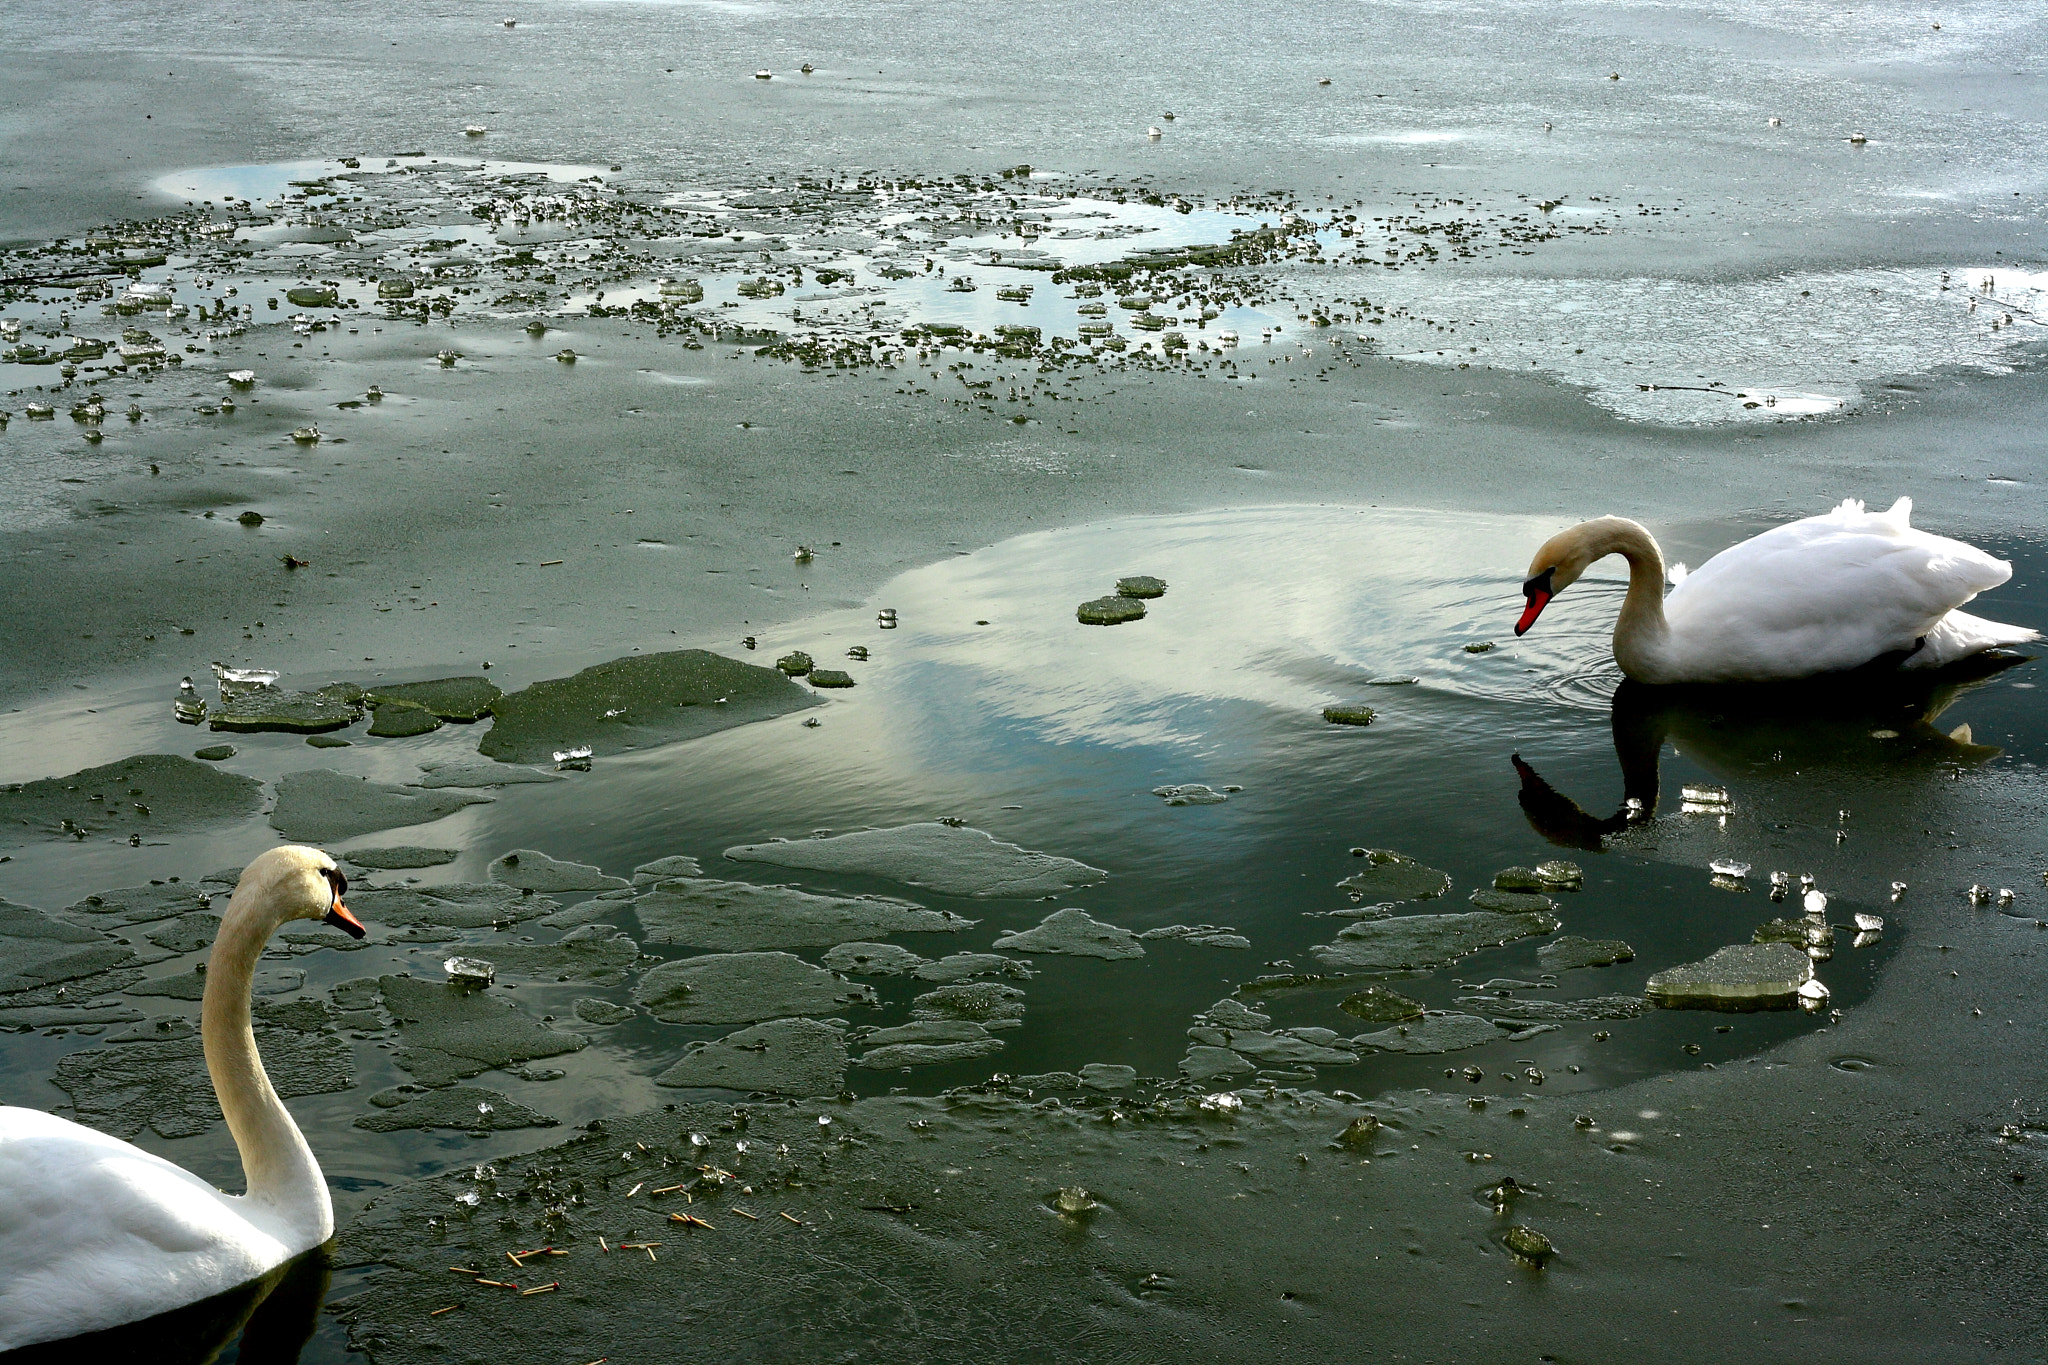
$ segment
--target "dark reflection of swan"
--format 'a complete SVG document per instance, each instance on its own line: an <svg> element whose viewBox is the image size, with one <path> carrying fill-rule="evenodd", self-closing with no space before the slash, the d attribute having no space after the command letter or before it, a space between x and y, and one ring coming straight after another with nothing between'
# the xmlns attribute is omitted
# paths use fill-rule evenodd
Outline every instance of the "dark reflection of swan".
<svg viewBox="0 0 2048 1365"><path fill-rule="evenodd" d="M1869 775L1984 762L2003 751L1974 743L1967 724L1944 733L1934 723L1964 692L2027 658L2002 653L1979 655L1934 673L1858 672L1793 684L1706 687L1646 685L1626 680L1614 691L1609 719L1623 780L1623 802L1611 816L1596 816L1546 782L1518 753L1510 758L1522 784L1518 799L1533 828L1549 841L1567 847L1598 851L1607 837L1653 817L1658 806L1660 757L1665 743L1711 770L1732 775L1752 774L1767 766L1784 772L1823 769L1836 776Z"/></svg>
<svg viewBox="0 0 2048 1365"><path fill-rule="evenodd" d="M321 1246L278 1267L268 1275L212 1297L156 1316L93 1333L24 1347L0 1356L0 1365L74 1365L88 1361L146 1360L151 1365L207 1365L238 1339L236 1365L293 1365L313 1335L332 1273L328 1247Z"/></svg>

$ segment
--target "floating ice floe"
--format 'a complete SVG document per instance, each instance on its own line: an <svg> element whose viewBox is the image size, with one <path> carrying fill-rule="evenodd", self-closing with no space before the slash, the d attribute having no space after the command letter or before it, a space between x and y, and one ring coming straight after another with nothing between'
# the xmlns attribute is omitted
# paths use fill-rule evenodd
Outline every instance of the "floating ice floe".
<svg viewBox="0 0 2048 1365"><path fill-rule="evenodd" d="M1646 990L1651 1002L1669 1008L1761 1009L1793 1005L1801 986L1813 978L1813 962L1804 949L1785 942L1727 945L1701 961L1664 969L1650 977Z"/></svg>

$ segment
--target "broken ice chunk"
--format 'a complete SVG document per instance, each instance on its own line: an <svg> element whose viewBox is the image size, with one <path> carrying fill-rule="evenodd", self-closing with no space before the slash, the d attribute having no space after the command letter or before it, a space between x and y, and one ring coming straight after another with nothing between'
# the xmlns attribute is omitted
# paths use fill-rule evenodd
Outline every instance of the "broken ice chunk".
<svg viewBox="0 0 2048 1365"><path fill-rule="evenodd" d="M1812 961L1805 950L1786 942L1739 944L1721 948L1702 961L1675 966L1651 975L1646 993L1653 1002L1667 1008L1711 1008L1744 1009L1781 1007L1793 1003L1800 986L1813 978Z"/></svg>
<svg viewBox="0 0 2048 1365"><path fill-rule="evenodd" d="M198 694L190 677L186 677L181 680L174 706L175 717L180 724L197 725L205 719L206 703Z"/></svg>
<svg viewBox="0 0 2048 1365"><path fill-rule="evenodd" d="M257 668L235 668L216 662L212 666L220 697L224 701L257 689L274 685L280 676L277 671Z"/></svg>
<svg viewBox="0 0 2048 1365"><path fill-rule="evenodd" d="M494 981L495 967L493 963L482 959L459 956L451 956L443 961L443 969L452 984L475 987L488 986Z"/></svg>

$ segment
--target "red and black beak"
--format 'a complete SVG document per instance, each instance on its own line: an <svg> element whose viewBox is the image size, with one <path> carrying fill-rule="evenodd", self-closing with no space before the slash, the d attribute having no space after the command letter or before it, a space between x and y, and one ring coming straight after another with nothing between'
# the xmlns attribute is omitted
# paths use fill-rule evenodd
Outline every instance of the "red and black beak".
<svg viewBox="0 0 2048 1365"><path fill-rule="evenodd" d="M1514 628L1514 634L1519 637L1529 629L1555 594L1552 587L1554 568L1548 568L1526 580L1522 587L1526 602L1525 609Z"/></svg>
<svg viewBox="0 0 2048 1365"><path fill-rule="evenodd" d="M367 929L343 904L342 898L347 888L347 878L338 868L329 868L322 870L334 890L334 898L330 909L323 918L323 922L338 928L358 939L365 937Z"/></svg>

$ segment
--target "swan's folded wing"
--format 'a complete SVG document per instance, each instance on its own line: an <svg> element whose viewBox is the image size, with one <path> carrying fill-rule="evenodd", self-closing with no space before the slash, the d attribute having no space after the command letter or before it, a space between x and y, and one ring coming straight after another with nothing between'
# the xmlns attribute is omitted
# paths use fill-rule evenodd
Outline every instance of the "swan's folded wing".
<svg viewBox="0 0 2048 1365"><path fill-rule="evenodd" d="M1912 651L1954 608L2011 577L2010 565L1970 545L1907 528L1900 517L1839 511L1776 528L1711 558L1671 593L1665 605L1675 641L1688 653L1689 676L1760 678L1853 668L1887 654Z"/></svg>
<svg viewBox="0 0 2048 1365"><path fill-rule="evenodd" d="M175 1164L114 1138L38 1111L0 1109L0 1349L117 1325L190 1303L257 1277L288 1257L289 1249L250 1223L223 1194Z"/></svg>

